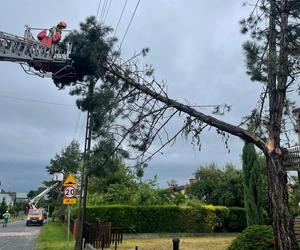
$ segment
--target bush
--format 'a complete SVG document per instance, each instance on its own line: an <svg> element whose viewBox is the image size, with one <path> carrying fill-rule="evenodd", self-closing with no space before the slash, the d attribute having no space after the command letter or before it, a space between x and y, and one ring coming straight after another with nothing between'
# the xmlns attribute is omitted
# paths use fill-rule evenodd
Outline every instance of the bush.
<svg viewBox="0 0 300 250"><path fill-rule="evenodd" d="M261 225L252 225L254 226L250 226L241 233L232 243L229 247L228 250L271 250L275 249L275 240L272 228L271 226Z"/></svg>
<svg viewBox="0 0 300 250"><path fill-rule="evenodd" d="M207 205L203 205L203 207L212 211L216 214L216 222L215 226L214 231L218 232L222 231L227 231L226 226L227 221L228 221L230 210L229 208L222 206Z"/></svg>
<svg viewBox="0 0 300 250"><path fill-rule="evenodd" d="M225 229L229 232L240 232L246 228L247 226L246 216L246 212L244 208L234 207L230 207L229 210L228 216L229 217L225 218Z"/></svg>
<svg viewBox="0 0 300 250"><path fill-rule="evenodd" d="M225 207L208 205L209 206L185 207L181 207L173 205L163 206L140 206L118 205L105 205L107 206L88 207L86 210L86 221L91 222L112 222L112 225L116 227L122 227L127 232L149 233L172 232L198 232L202 233L217 231L228 231L226 225L234 223L230 219L241 220L243 219L237 218L240 214L236 213L236 215L230 217L230 209ZM76 210L72 210L73 215L77 214ZM245 219L244 215L241 213L243 217Z"/></svg>

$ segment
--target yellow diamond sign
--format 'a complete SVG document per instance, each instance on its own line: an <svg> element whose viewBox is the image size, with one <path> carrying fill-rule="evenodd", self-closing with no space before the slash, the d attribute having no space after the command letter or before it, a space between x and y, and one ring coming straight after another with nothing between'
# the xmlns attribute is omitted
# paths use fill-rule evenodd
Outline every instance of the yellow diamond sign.
<svg viewBox="0 0 300 250"><path fill-rule="evenodd" d="M64 184L62 185L67 186L75 186L73 185L77 186L77 183L75 177L71 174L69 175L68 176L64 182Z"/></svg>

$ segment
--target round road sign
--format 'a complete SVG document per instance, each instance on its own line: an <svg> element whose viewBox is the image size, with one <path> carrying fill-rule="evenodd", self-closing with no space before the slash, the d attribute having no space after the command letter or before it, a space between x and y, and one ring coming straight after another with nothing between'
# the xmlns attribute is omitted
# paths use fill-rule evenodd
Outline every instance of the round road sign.
<svg viewBox="0 0 300 250"><path fill-rule="evenodd" d="M67 198L75 198L76 196L76 192L77 194L76 188L73 186L68 186L64 188L64 197Z"/></svg>

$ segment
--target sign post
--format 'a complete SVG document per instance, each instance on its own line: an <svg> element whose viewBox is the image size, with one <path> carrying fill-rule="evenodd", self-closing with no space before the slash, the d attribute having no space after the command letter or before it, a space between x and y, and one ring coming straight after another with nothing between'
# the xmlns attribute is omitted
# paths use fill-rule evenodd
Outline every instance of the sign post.
<svg viewBox="0 0 300 250"><path fill-rule="evenodd" d="M70 233L70 213L71 209L70 205L76 204L77 200L76 196L77 194L77 184L76 180L74 176L70 174L66 179L63 185L64 187L64 195L63 204L68 205L67 208L67 228L68 226L67 233L67 242L69 245Z"/></svg>
<svg viewBox="0 0 300 250"><path fill-rule="evenodd" d="M70 233L70 205L68 205L68 212L67 225L68 229L67 234L67 241L69 245Z"/></svg>

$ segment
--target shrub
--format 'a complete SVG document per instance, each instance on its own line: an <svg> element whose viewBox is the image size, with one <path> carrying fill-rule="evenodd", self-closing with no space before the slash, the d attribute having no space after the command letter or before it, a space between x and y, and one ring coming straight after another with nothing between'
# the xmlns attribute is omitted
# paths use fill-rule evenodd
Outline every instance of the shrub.
<svg viewBox="0 0 300 250"><path fill-rule="evenodd" d="M227 231L226 228L226 222L228 219L229 214L230 210L229 208L222 206L207 205L203 205L203 208L207 209L214 212L216 216L216 220L215 224L214 231L218 232L223 231Z"/></svg>
<svg viewBox="0 0 300 250"><path fill-rule="evenodd" d="M245 210L244 208L234 207L230 207L229 210L228 216L229 217L225 218L225 229L230 232L240 232L246 228L247 227L246 214Z"/></svg>
<svg viewBox="0 0 300 250"><path fill-rule="evenodd" d="M272 228L271 226L261 225L252 225L254 226L250 226L241 233L232 243L229 247L228 250L271 250L275 249L275 240Z"/></svg>
<svg viewBox="0 0 300 250"><path fill-rule="evenodd" d="M86 222L112 222L112 226L121 227L127 232L149 233L170 232L200 232L227 231L226 225L231 224L230 219L240 220L237 216L241 215L240 214L230 217L230 209L225 207L208 205L204 206L186 207L182 207L173 205L163 206L140 206L118 205L107 205L103 206L87 207L85 215ZM73 215L77 214L76 210L72 210Z"/></svg>
<svg viewBox="0 0 300 250"><path fill-rule="evenodd" d="M217 224L217 218L216 214L213 210L203 207L187 207L183 208L180 208L180 215L179 215L181 223L183 224L183 230L185 230L181 232L213 232Z"/></svg>

